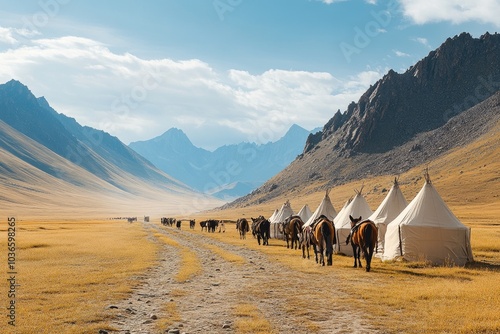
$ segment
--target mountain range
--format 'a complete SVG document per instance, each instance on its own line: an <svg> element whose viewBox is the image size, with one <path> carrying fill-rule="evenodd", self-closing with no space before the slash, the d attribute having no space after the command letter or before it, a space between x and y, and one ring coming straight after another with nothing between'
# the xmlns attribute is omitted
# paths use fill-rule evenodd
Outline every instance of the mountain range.
<svg viewBox="0 0 500 334"><path fill-rule="evenodd" d="M171 128L163 134L150 140L129 143L131 148L149 160L157 167L166 173L199 191L210 194L227 201L248 194L290 164L302 151L306 140L310 132L297 125L292 125L285 135L277 141L259 145L255 143L245 142L233 145L226 145L218 148L212 152L195 146L192 143L183 131L175 128Z"/></svg>
<svg viewBox="0 0 500 334"><path fill-rule="evenodd" d="M0 200L12 204L20 204L21 214L32 209L21 204L30 203L33 198L39 196L41 202L52 205L61 209L88 205L98 212L100 208L113 210L112 206L130 209L131 202L136 204L136 210L146 212L150 210L167 211L180 208L183 197L187 204L184 210L188 212L190 198L201 195L177 180L159 170L151 163L114 137L103 131L79 125L75 120L55 111L43 97L37 99L27 87L14 79L0 86L0 150L2 157L0 164L0 187L3 195ZM219 202L210 198L206 204L212 205ZM167 201L176 198L177 204Z"/></svg>
<svg viewBox="0 0 500 334"><path fill-rule="evenodd" d="M311 192L378 175L397 175L417 166L431 162L438 157L460 146L464 146L485 134L497 124L500 116L500 35L487 33L479 38L474 38L466 32L445 41L442 45L402 74L391 70L364 93L357 103L352 102L344 112L338 111L324 126L322 130L309 136L303 152L285 169L250 194L228 205L237 207L257 204L300 191L306 187Z"/></svg>

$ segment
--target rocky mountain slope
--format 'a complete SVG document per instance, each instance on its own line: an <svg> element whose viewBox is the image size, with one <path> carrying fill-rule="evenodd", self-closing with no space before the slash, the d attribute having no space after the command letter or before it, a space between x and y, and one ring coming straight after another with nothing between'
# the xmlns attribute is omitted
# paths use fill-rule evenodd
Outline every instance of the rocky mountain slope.
<svg viewBox="0 0 500 334"><path fill-rule="evenodd" d="M333 186L374 175L398 174L418 165L428 163L448 151L471 142L497 124L500 113L500 65L500 34L486 34L476 40L466 33L447 40L437 49L402 74L391 71L363 94L357 104L352 102L344 113L337 112L321 131L309 136L303 153L287 168L251 194L234 202L233 206L249 205L263 202L314 183L321 187ZM319 189L309 187L310 193Z"/></svg>
<svg viewBox="0 0 500 334"><path fill-rule="evenodd" d="M163 171L199 191L206 192L223 199L233 199L247 194L283 169L301 153L309 132L297 125L293 125L281 139L261 145L246 142L235 145L225 145L212 152L194 146L182 130L172 128L160 136L146 141L134 142L128 145Z"/></svg>

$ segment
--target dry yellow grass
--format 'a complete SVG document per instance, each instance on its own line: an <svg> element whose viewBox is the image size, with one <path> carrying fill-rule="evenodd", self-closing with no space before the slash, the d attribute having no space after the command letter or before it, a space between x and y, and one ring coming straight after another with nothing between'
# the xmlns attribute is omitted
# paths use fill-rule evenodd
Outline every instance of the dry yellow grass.
<svg viewBox="0 0 500 334"><path fill-rule="evenodd" d="M266 334L273 333L271 324L267 319L266 320L255 305L249 304L237 304L234 309L234 314L238 319L235 324L236 333L243 333Z"/></svg>
<svg viewBox="0 0 500 334"><path fill-rule="evenodd" d="M200 262L195 252L194 252L187 247L180 245L177 241L173 240L165 235L158 232L154 234L158 239L167 244L179 248L181 256L181 266L179 271L174 278L179 282L183 282L198 274L202 271L202 267Z"/></svg>
<svg viewBox="0 0 500 334"><path fill-rule="evenodd" d="M17 299L17 322L16 329L18 333L95 333L101 328L105 328L108 321L105 310L107 305L125 298L131 291L132 286L136 283L131 278L143 272L155 262L157 247L146 239L146 234L139 226L121 221L48 222L35 222L19 221L17 225L18 249L17 262L18 272L17 277L19 284ZM4 250L6 239L1 232L0 247ZM0 263L6 263L5 253L0 251Z"/></svg>

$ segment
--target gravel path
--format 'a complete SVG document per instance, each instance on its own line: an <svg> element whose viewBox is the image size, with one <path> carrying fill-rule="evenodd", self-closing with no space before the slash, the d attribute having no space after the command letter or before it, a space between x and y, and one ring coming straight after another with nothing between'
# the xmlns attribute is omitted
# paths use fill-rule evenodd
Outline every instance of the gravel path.
<svg viewBox="0 0 500 334"><path fill-rule="evenodd" d="M196 252L203 268L201 273L184 282L177 282L174 278L180 267L180 248L163 244L159 266L152 268L139 278L141 282L129 298L112 306L115 319L111 325L121 333L161 333L155 322L170 315L164 313L166 302L175 303L177 312L182 320L175 323L162 333L220 333L236 333L235 323L240 319L234 312L236 305L247 304L255 306L261 314L271 325L273 333L377 333L370 326L359 321L360 317L356 313L342 305L343 294L334 289L334 284L325 284L325 277L294 271L274 261L270 261L267 255L261 252L218 241L205 235L158 225L145 222L144 227L149 233L149 237L154 239L154 233L161 233ZM230 262L211 250L205 245L213 245L227 252L241 256L247 261L243 264ZM294 305L303 305L304 310L290 310L292 300Z"/></svg>

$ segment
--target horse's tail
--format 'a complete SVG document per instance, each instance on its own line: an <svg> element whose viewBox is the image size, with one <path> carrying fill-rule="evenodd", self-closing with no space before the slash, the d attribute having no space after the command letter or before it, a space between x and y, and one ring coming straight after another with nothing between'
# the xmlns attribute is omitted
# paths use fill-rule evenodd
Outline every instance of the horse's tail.
<svg viewBox="0 0 500 334"><path fill-rule="evenodd" d="M377 234L376 227L372 222L368 222L367 225L364 230L363 236L364 242L366 247L370 247L374 248L377 241Z"/></svg>
<svg viewBox="0 0 500 334"><path fill-rule="evenodd" d="M324 241L326 244L326 248L329 254L333 253L333 249L332 238L330 227L328 222L324 222L321 226L321 232L323 236Z"/></svg>

